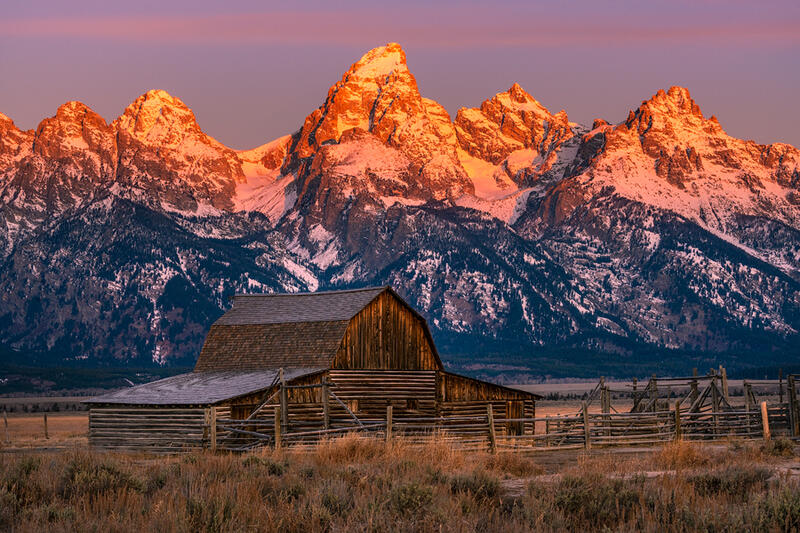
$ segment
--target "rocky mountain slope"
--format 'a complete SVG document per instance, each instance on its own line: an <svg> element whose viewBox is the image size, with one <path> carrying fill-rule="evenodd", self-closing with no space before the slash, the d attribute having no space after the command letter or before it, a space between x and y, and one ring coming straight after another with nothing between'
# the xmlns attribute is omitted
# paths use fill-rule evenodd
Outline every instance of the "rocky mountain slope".
<svg viewBox="0 0 800 533"><path fill-rule="evenodd" d="M511 359L535 370L542 357L581 358L642 358L642 354L676 350L714 359L738 356L738 364L759 366L791 355L800 338L800 150L784 144L763 145L728 137L715 117L706 119L685 88L657 92L616 125L598 119L589 127L570 122L565 111L552 113L516 84L473 108L459 110L453 121L440 104L421 96L400 45L392 44L369 51L334 84L320 107L308 115L298 131L249 151L232 151L203 132L184 102L162 90L144 93L110 124L82 103L68 102L34 131L21 131L2 114L0 124L0 342L16 349L50 353L54 358L105 364L187 364L195 359L208 325L225 309L233 292L294 291L391 284L428 318L443 349L461 362Z"/></svg>

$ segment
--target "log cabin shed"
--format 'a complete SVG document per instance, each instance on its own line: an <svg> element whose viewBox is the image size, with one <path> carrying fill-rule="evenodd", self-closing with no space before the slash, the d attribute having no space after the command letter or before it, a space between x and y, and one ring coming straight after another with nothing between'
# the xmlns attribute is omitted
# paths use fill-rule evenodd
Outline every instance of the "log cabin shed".
<svg viewBox="0 0 800 533"><path fill-rule="evenodd" d="M193 372L187 373L117 391L89 400L89 440L91 447L163 451L206 446L209 436L209 419L245 420L272 417L272 406L282 404L284 432L318 427L342 427L363 421L383 420L390 404L395 417L472 416L485 415L490 402L497 418L533 418L535 411L535 394L455 374L444 369L425 319L389 287L311 293L234 295L232 308L211 326ZM498 426L498 432L517 434L533 432L532 425L511 422Z"/></svg>

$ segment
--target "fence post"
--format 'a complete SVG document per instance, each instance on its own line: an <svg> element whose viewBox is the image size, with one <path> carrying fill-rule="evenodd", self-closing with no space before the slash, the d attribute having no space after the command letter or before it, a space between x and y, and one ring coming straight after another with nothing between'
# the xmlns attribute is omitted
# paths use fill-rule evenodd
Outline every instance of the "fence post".
<svg viewBox="0 0 800 533"><path fill-rule="evenodd" d="M44 429L45 439L49 439L48 426L47 414L45 411L43 414Z"/></svg>
<svg viewBox="0 0 800 533"><path fill-rule="evenodd" d="M546 446L549 447L550 445L550 436L549 438L550 430L550 418L546 416L545 424L545 428L546 440L545 438Z"/></svg>
<svg viewBox="0 0 800 533"><path fill-rule="evenodd" d="M491 453L497 453L496 434L492 405L492 404L488 402L487 409L488 428L489 444Z"/></svg>
<svg viewBox="0 0 800 533"><path fill-rule="evenodd" d="M209 408L204 408L204 421L202 441L202 449L206 449L209 439L209 431L210 415Z"/></svg>
<svg viewBox="0 0 800 533"><path fill-rule="evenodd" d="M3 412L4 418L5 437L5 441L8 445L10 442L8 424L7 412L5 408L4 408Z"/></svg>
<svg viewBox="0 0 800 533"><path fill-rule="evenodd" d="M753 407L752 404L752 385L746 381L744 381L745 397L745 408L746 412L747 428L748 436L752 432L751 427L751 412Z"/></svg>
<svg viewBox="0 0 800 533"><path fill-rule="evenodd" d="M322 396L323 418L323 425L326 430L330 428L329 400L328 385L326 377L322 377Z"/></svg>
<svg viewBox="0 0 800 533"><path fill-rule="evenodd" d="M652 403L652 408L653 412L659 411L657 406L658 400L658 394L657 379L656 374L653 374L650 383L651 389L650 391Z"/></svg>
<svg viewBox="0 0 800 533"><path fill-rule="evenodd" d="M798 436L798 421L797 400L795 376L789 374L788 379L789 416L790 428L790 432L791 436Z"/></svg>
<svg viewBox="0 0 800 533"><path fill-rule="evenodd" d="M766 401L761 401L761 413L763 432L763 438L766 442L770 440L770 430L769 425L767 405Z"/></svg>
<svg viewBox="0 0 800 533"><path fill-rule="evenodd" d="M276 405L274 413L274 430L275 450L279 450L281 447L281 407Z"/></svg>
<svg viewBox="0 0 800 533"><path fill-rule="evenodd" d="M717 386L717 376L714 376L711 384L712 402L712 414L714 426L714 433L716 436L719 432L719 420L718 413L720 405L719 396L720 392Z"/></svg>
<svg viewBox="0 0 800 533"><path fill-rule="evenodd" d="M389 443L392 438L392 423L393 407L390 403L388 406L387 404L386 421L386 442Z"/></svg>
<svg viewBox="0 0 800 533"><path fill-rule="evenodd" d="M730 402L729 391L728 381L726 369L724 366L721 366L722 382L722 388L723 396L726 402Z"/></svg>
<svg viewBox="0 0 800 533"><path fill-rule="evenodd" d="M783 403L784 399L784 395L783 374L782 369L783 368L779 369L779 403Z"/></svg>
<svg viewBox="0 0 800 533"><path fill-rule="evenodd" d="M583 416L584 426L584 445L585 449L591 449L590 434L590 427L588 411L587 403L584 401L582 405Z"/></svg>
<svg viewBox="0 0 800 533"><path fill-rule="evenodd" d="M675 440L678 441L682 440L681 416L680 413L681 399L677 399L674 405L675 411L674 415L675 417Z"/></svg>
<svg viewBox="0 0 800 533"><path fill-rule="evenodd" d="M282 429L286 430L288 426L288 391L287 391L283 368L279 368L280 391L281 423L283 427Z"/></svg>
<svg viewBox="0 0 800 533"><path fill-rule="evenodd" d="M210 408L209 426L210 436L210 447L212 452L215 452L217 448L217 430L216 409L213 405Z"/></svg>

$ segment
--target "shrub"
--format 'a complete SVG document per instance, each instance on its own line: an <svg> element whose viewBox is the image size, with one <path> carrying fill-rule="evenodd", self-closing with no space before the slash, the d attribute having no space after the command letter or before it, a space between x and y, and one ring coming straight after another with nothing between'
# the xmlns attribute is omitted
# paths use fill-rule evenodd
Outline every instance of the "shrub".
<svg viewBox="0 0 800 533"><path fill-rule="evenodd" d="M504 453L500 454L492 455L487 464L488 468L519 477L524 477L543 473L543 469L530 459L515 453Z"/></svg>
<svg viewBox="0 0 800 533"><path fill-rule="evenodd" d="M45 519L48 523L65 522L72 521L75 517L75 511L73 508L54 503L52 503L44 507L43 511Z"/></svg>
<svg viewBox="0 0 800 533"><path fill-rule="evenodd" d="M267 473L270 475L279 477L285 474L289 465L287 461L277 462L270 459L254 456L248 457L242 462L243 466L248 467L261 466L266 467Z"/></svg>
<svg viewBox="0 0 800 533"><path fill-rule="evenodd" d="M141 482L122 472L114 465L109 463L95 464L86 458L76 458L68 463L61 481L60 492L65 499L76 497L86 494L92 496L110 490L128 487L141 492L143 487Z"/></svg>
<svg viewBox="0 0 800 533"><path fill-rule="evenodd" d="M209 501L197 498L188 498L186 509L189 525L191 531L221 532L230 530L228 525L232 518L233 514L234 504L227 498L216 498Z"/></svg>
<svg viewBox="0 0 800 533"><path fill-rule="evenodd" d="M591 524L595 526L608 526L623 520L630 516L639 503L639 491L634 490L621 480L610 480L598 475L589 476L568 476L563 478L556 490L555 499L555 505L573 522Z"/></svg>
<svg viewBox="0 0 800 533"><path fill-rule="evenodd" d="M794 457L794 443L790 439L783 437L772 439L764 444L761 449L763 453L774 456L787 457Z"/></svg>
<svg viewBox="0 0 800 533"><path fill-rule="evenodd" d="M800 531L800 488L794 486L769 495L759 501L754 517L753 529L769 531L775 530L790 531Z"/></svg>
<svg viewBox="0 0 800 533"><path fill-rule="evenodd" d="M433 501L433 492L431 487L423 486L416 483L410 483L410 484L397 487L392 490L390 500L393 508L401 514L409 514L418 512L426 508Z"/></svg>
<svg viewBox="0 0 800 533"><path fill-rule="evenodd" d="M708 464L709 458L698 445L690 442L682 441L668 443L655 453L655 461L660 467L669 469L692 468Z"/></svg>
<svg viewBox="0 0 800 533"><path fill-rule="evenodd" d="M694 475L688 478L697 493L704 496L710 496L724 494L731 496L746 497L756 488L765 488L768 480L772 475L768 469L760 467L752 468L733 466L722 470Z"/></svg>
<svg viewBox="0 0 800 533"><path fill-rule="evenodd" d="M488 498L495 497L499 492L499 481L495 478L490 476L485 472L480 470L476 470L471 473L457 476L451 479L451 492L455 494L460 493L468 493L477 499Z"/></svg>
<svg viewBox="0 0 800 533"><path fill-rule="evenodd" d="M345 484L340 482L338 483L326 483L322 490L321 502L324 508L333 515L340 516L346 516L353 506L354 502L350 488Z"/></svg>

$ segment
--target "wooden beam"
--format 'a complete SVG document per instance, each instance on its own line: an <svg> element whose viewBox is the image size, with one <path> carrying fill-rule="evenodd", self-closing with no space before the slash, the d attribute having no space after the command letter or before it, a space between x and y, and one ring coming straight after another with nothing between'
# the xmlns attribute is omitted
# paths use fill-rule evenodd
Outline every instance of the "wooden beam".
<svg viewBox="0 0 800 533"><path fill-rule="evenodd" d="M764 400L761 403L762 433L764 441L770 441L770 432L768 416L767 404Z"/></svg>
<svg viewBox="0 0 800 533"><path fill-rule="evenodd" d="M281 447L281 407L276 405L274 413L274 430L275 450L279 450Z"/></svg>
<svg viewBox="0 0 800 533"><path fill-rule="evenodd" d="M390 443L392 438L392 413L393 407L390 403L388 406L387 404L386 419L386 425L385 434L387 443Z"/></svg>
<svg viewBox="0 0 800 533"><path fill-rule="evenodd" d="M488 432L489 444L491 453L497 453L496 437L496 433L494 421L493 411L491 401L487 405L487 412Z"/></svg>
<svg viewBox="0 0 800 533"><path fill-rule="evenodd" d="M682 440L681 416L680 413L681 400L676 400L674 407L675 413L674 411L675 421L675 440L678 441Z"/></svg>
<svg viewBox="0 0 800 533"><path fill-rule="evenodd" d="M590 430L590 426L587 403L583 401L582 408L583 413L584 433L584 449L591 449Z"/></svg>
<svg viewBox="0 0 800 533"><path fill-rule="evenodd" d="M327 377L322 377L322 398L323 420L323 425L324 429L329 429L330 427L329 395L329 386L327 381Z"/></svg>
<svg viewBox="0 0 800 533"><path fill-rule="evenodd" d="M364 426L362 422L359 419L339 397L334 393L330 390L330 394L347 412L362 429Z"/></svg>
<svg viewBox="0 0 800 533"><path fill-rule="evenodd" d="M728 402L730 401L729 392L728 381L726 369L724 366L721 366L722 384L722 390L724 399Z"/></svg>
<svg viewBox="0 0 800 533"><path fill-rule="evenodd" d="M798 402L795 377L794 375L788 375L788 387L789 409L790 432L791 436L797 436L799 432L800 421L798 421L798 416L800 409L798 409Z"/></svg>
<svg viewBox="0 0 800 533"><path fill-rule="evenodd" d="M215 452L217 448L217 424L216 409L213 405L210 409L210 418L209 422L210 436L210 447L212 452Z"/></svg>
<svg viewBox="0 0 800 533"><path fill-rule="evenodd" d="M288 426L288 392L286 388L286 384L283 367L279 369L280 390L280 396L281 418L282 429L287 430Z"/></svg>

